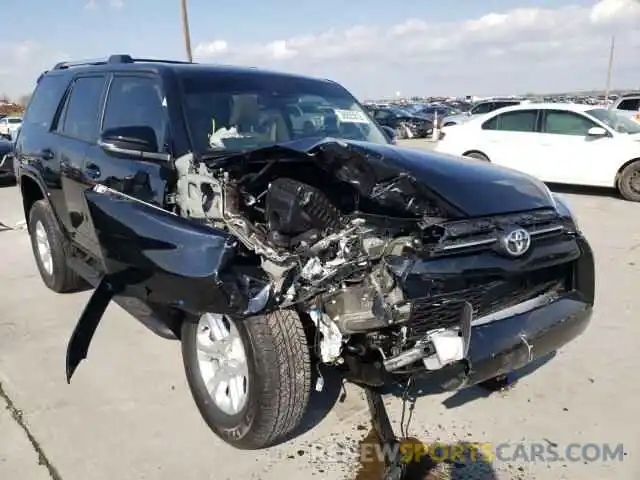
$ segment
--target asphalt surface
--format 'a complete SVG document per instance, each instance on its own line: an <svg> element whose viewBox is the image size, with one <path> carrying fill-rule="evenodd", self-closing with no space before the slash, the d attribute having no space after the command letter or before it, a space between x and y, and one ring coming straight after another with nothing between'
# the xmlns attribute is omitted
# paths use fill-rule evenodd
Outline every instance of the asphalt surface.
<svg viewBox="0 0 640 480"><path fill-rule="evenodd" d="M87 361L81 365L71 385L66 384L64 373L65 346L75 323L88 298L89 292L57 296L44 287L37 272L26 232L18 223L24 219L16 187L0 187L0 223L0 250L3 254L0 270L0 480L133 480L137 479L190 480L321 478L332 479L376 478L374 462L362 470L359 442L368 432L368 413L360 390L349 386L343 403L336 401L341 391L333 384L328 395L315 397L305 433L280 446L260 452L235 451L211 434L195 410L184 377L178 343L157 338L116 306L111 306L98 330ZM640 261L640 205L628 203L607 192L564 190L594 248L597 262L597 307L591 324L585 334L550 359L524 371L514 389L490 394L478 388L418 398L409 435L423 441L455 445L461 442L492 442L494 446L505 444L492 464L484 461L448 466L447 472L423 478L490 479L640 479L640 436L635 408L640 395L638 339L640 335L638 282ZM564 454L571 444L588 445L585 458L528 462L534 444ZM611 449L623 443L625 453L622 461L597 459L597 445L601 451L607 443ZM387 402L397 429L403 402L390 395ZM580 447L572 446L572 456L580 455ZM410 146L425 146L413 140Z"/></svg>

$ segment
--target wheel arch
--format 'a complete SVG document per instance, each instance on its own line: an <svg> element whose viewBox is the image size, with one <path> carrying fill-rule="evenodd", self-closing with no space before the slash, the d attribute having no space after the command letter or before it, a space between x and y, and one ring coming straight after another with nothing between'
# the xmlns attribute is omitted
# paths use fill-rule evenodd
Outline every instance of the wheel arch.
<svg viewBox="0 0 640 480"><path fill-rule="evenodd" d="M613 186L614 188L618 188L620 177L624 169L630 165L635 162L640 162L640 157L636 157L624 163L617 171L614 179Z"/></svg>
<svg viewBox="0 0 640 480"><path fill-rule="evenodd" d="M42 184L42 181L35 176L31 174L23 172L20 176L19 181L22 199L24 215L27 223L27 229L29 222L29 215L34 203L40 200L45 200L49 203L49 199Z"/></svg>
<svg viewBox="0 0 640 480"><path fill-rule="evenodd" d="M480 150L474 149L470 149L472 150L465 151L462 155L463 157L473 153L478 154L479 154L485 157L490 161L490 159L488 155L482 151Z"/></svg>

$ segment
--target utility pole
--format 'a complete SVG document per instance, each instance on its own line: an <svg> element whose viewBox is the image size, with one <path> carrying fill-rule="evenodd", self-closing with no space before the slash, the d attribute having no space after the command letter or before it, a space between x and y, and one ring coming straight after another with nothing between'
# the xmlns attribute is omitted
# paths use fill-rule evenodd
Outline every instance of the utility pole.
<svg viewBox="0 0 640 480"><path fill-rule="evenodd" d="M187 56L188 62L193 62L189 25L187 9L186 0L180 0L181 4L181 11L184 40Z"/></svg>
<svg viewBox="0 0 640 480"><path fill-rule="evenodd" d="M611 87L611 81L613 65L614 54L615 46L615 35L612 35L611 40L609 57L606 83L605 96L605 101L608 101L610 91Z"/></svg>

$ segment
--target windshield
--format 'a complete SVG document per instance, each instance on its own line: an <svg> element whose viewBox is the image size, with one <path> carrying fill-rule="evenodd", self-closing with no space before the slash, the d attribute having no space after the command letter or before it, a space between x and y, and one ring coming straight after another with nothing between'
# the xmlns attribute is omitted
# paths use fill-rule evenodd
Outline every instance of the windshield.
<svg viewBox="0 0 640 480"><path fill-rule="evenodd" d="M328 137L388 144L387 138L353 97L342 87L332 82L270 73L246 72L224 74L204 73L185 75L182 80L187 121L196 151L201 152L219 151L224 152L251 150L293 140L316 137L321 138Z"/></svg>
<svg viewBox="0 0 640 480"><path fill-rule="evenodd" d="M9 124L17 124L22 123L22 119L20 118L8 118L7 120Z"/></svg>
<svg viewBox="0 0 640 480"><path fill-rule="evenodd" d="M620 133L636 134L640 133L640 123L639 123L612 110L604 109L593 109L586 112Z"/></svg>

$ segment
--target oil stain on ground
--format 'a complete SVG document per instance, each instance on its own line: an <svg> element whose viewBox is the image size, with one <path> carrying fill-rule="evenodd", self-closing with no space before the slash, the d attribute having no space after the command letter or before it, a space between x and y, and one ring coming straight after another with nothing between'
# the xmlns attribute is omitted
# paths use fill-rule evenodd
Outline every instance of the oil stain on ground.
<svg viewBox="0 0 640 480"><path fill-rule="evenodd" d="M428 455L420 456L419 460L407 462L405 475L402 480L497 480L498 478L491 464L485 456L470 443L461 443L454 445L443 445L444 450L455 448L466 453L464 457L455 462L447 461L435 461ZM359 468L354 480L382 480L385 466L381 455L361 455ZM378 438L372 429L362 440L359 445L359 452L368 452L381 451ZM426 443L416 438L408 438L401 441L401 452L420 451Z"/></svg>

